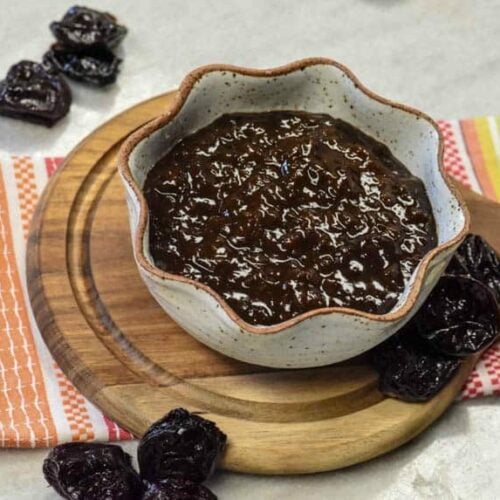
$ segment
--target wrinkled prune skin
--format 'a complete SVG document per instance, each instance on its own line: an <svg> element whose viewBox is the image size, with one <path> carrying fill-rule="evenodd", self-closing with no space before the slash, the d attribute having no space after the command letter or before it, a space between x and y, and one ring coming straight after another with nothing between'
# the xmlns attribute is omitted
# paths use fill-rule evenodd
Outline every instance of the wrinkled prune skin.
<svg viewBox="0 0 500 500"><path fill-rule="evenodd" d="M452 258L446 270L446 274L463 275L470 276L480 281L489 287L494 294L498 304L500 304L500 260L494 249L480 236L471 234L467 236L463 243L459 247Z"/></svg>
<svg viewBox="0 0 500 500"><path fill-rule="evenodd" d="M50 127L68 113L72 99L69 87L61 76L40 64L32 61L23 60L10 68L5 79L0 82L0 114L30 122Z"/></svg>
<svg viewBox="0 0 500 500"><path fill-rule="evenodd" d="M457 371L460 363L458 359L448 357L430 350L421 339L417 336L413 330L405 327L402 331L392 337L373 350L372 355L372 360L380 375L379 388L383 394L410 402L421 402L429 400L439 392L450 380Z"/></svg>
<svg viewBox="0 0 500 500"><path fill-rule="evenodd" d="M481 351L493 343L500 333L500 310L498 301L500 294L500 263L495 251L478 235L469 235L452 258L445 272L421 308L405 327L398 333L372 351L372 361L380 375L380 389L384 394L408 401L426 401L438 392L451 378L459 367L460 358Z"/></svg>
<svg viewBox="0 0 500 500"><path fill-rule="evenodd" d="M67 48L60 44L55 44L51 48L43 57L43 62L46 67L53 67L73 80L91 84L100 87L111 84L115 82L119 71L119 67L122 61L109 50L105 48L95 49L90 49L84 52L75 51Z"/></svg>
<svg viewBox="0 0 500 500"><path fill-rule="evenodd" d="M143 489L143 485L138 475L132 467L130 456L119 447L114 445L90 443L67 443L55 447L46 458L43 465L43 471L46 481L64 498L74 500L102 500L106 498L125 500L135 500L141 496Z"/></svg>
<svg viewBox="0 0 500 500"><path fill-rule="evenodd" d="M202 485L191 481L180 479L169 479L158 482L160 483L149 484L141 500L217 500L216 495L212 493L209 489Z"/></svg>
<svg viewBox="0 0 500 500"><path fill-rule="evenodd" d="M180 408L171 411L164 417L152 425L140 441L138 448L138 458L141 476L152 483L169 478L179 478L186 479L196 482L203 482L213 472L220 454L224 448L227 438L214 423Z"/></svg>
<svg viewBox="0 0 500 500"><path fill-rule="evenodd" d="M439 281L424 304L410 322L410 326L414 325L419 335L423 338L436 350L444 354L451 356L463 357L480 351L492 343L499 334L500 320L500 314L494 295L489 288L477 280L466 276L460 276L444 275Z"/></svg>
<svg viewBox="0 0 500 500"><path fill-rule="evenodd" d="M66 46L74 49L81 50L92 48L106 48L110 49L117 46L123 39L127 33L127 29L125 26L118 24L116 18L112 14L80 6L73 6L66 13L61 21L55 21L50 24L50 28L57 40Z"/></svg>

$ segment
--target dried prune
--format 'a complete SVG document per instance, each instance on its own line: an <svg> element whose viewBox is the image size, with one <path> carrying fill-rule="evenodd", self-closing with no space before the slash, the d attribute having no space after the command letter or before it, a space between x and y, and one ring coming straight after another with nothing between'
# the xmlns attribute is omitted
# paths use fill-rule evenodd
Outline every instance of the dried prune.
<svg viewBox="0 0 500 500"><path fill-rule="evenodd" d="M424 304L409 324L414 325L419 334L436 350L446 355L463 357L481 350L493 342L499 333L500 315L494 295L490 289L477 280L466 276L458 276L444 275L433 290Z"/></svg>
<svg viewBox="0 0 500 500"><path fill-rule="evenodd" d="M226 443L226 435L220 431L214 423L179 407L171 411L164 417L151 426L140 441L138 448L138 458L141 476L149 481L154 482L169 478L179 478L186 479L196 482L202 482L211 474L216 465L217 460Z"/></svg>
<svg viewBox="0 0 500 500"><path fill-rule="evenodd" d="M107 498L126 500L135 500L140 497L143 490L143 485L138 475L132 467L130 456L119 447L114 445L87 443L68 443L55 447L46 458L43 465L44 476L48 482L62 497L73 500L101 500Z"/></svg>
<svg viewBox="0 0 500 500"><path fill-rule="evenodd" d="M109 50L105 48L95 49L90 49L84 52L69 49L60 44L55 44L51 48L44 56L43 61L44 65L51 66L60 71L70 78L74 80L92 84L98 86L104 86L115 82L119 71L121 60L117 57Z"/></svg>
<svg viewBox="0 0 500 500"><path fill-rule="evenodd" d="M457 371L460 361L432 351L415 333L411 328L405 328L372 351L372 360L380 374L379 389L383 394L410 402L427 401L435 395L444 387Z"/></svg>
<svg viewBox="0 0 500 500"><path fill-rule="evenodd" d="M104 47L109 49L118 45L123 39L127 33L127 28L117 23L117 19L112 14L95 10L81 6L73 6L66 12L61 21L55 21L50 24L50 29L58 41L68 47L81 50L83 49Z"/></svg>
<svg viewBox="0 0 500 500"><path fill-rule="evenodd" d="M497 301L500 305L500 260L494 249L480 236L471 234L463 242L453 256L446 270L446 274L463 275L470 276L480 281L489 287L495 295Z"/></svg>
<svg viewBox="0 0 500 500"><path fill-rule="evenodd" d="M169 479L158 482L160 483L149 484L146 491L141 500L217 500L217 497L209 489L202 485L191 481L180 479Z"/></svg>
<svg viewBox="0 0 500 500"><path fill-rule="evenodd" d="M5 80L0 82L0 114L42 125L51 126L68 113L72 99L70 90L63 78L56 73L36 62L24 60L10 67Z"/></svg>
<svg viewBox="0 0 500 500"><path fill-rule="evenodd" d="M478 235L470 235L458 249L440 280L418 312L401 331L379 346L372 352L372 360L380 375L380 389L385 394L409 401L425 401L437 393L451 378L458 368L461 358L484 349L496 339L500 332L500 312L498 300L500 292L500 265L498 257L492 248Z"/></svg>

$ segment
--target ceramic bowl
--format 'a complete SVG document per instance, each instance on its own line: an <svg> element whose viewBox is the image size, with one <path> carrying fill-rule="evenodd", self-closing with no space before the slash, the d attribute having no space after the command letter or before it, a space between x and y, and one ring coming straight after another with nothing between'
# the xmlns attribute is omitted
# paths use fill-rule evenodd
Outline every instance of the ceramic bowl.
<svg viewBox="0 0 500 500"><path fill-rule="evenodd" d="M313 367L335 363L363 353L388 338L408 321L431 291L455 250L467 233L469 219L467 210L459 195L444 175L442 161L443 141L436 123L421 112L385 99L368 90L348 69L335 61L315 58L299 61L275 69L261 70L219 65L201 67L188 74L181 84L176 101L172 108L131 135L121 148L119 159L119 169L126 191L135 259L141 275L149 290L161 306L178 324L199 341L232 358L264 366L288 368ZM316 113L327 113L350 123L390 147L393 154L424 182L437 225L438 245L423 258L394 308L386 314L378 315L342 307L330 307L313 310L281 323L269 326L248 325L213 289L199 282L155 268L149 249L148 209L142 190L146 176L157 160L185 136L210 123L221 114L240 111L254 112L280 109L303 110Z"/></svg>

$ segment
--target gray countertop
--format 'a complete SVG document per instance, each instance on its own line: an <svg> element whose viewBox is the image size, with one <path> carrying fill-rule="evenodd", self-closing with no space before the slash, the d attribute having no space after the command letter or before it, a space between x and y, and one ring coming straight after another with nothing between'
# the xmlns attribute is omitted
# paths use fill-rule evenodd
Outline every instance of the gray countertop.
<svg viewBox="0 0 500 500"><path fill-rule="evenodd" d="M53 129L49 130L6 119L0 120L0 152L64 154L100 123L139 101L175 87L186 72L198 65L219 62L259 67L275 66L298 58L321 55L334 58L347 65L372 89L383 95L417 107L437 118L451 118L500 113L500 0L469 1L367 0L278 1L272 0L235 1L197 0L142 1L124 0L120 2L87 0L86 5L108 9L118 15L131 30L122 47L125 61L118 84L108 91L92 90L73 84L74 102L70 115ZM500 498L500 446L500 406L497 398L455 404L437 424L411 443L384 457L340 471L301 477L258 477L221 472L210 482L220 499L350 499L457 499L461 498L490 499ZM60 0L0 0L0 32L3 49L0 53L0 73L4 73L11 64L22 58L38 59L52 40L46 25L60 16L72 3ZM45 485L40 467L47 450L0 450L0 499L57 498ZM135 443L126 443L125 447L134 452Z"/></svg>

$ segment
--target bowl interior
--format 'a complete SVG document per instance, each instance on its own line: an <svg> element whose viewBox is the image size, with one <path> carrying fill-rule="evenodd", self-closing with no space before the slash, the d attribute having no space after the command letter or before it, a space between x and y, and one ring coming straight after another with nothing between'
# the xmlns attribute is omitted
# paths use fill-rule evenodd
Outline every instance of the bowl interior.
<svg viewBox="0 0 500 500"><path fill-rule="evenodd" d="M315 64L283 74L254 76L231 70L216 70L205 73L194 84L177 114L167 123L139 142L131 152L129 162L131 173L139 188L143 186L147 174L157 161L183 137L207 125L222 114L234 112L253 112L275 110L301 110L319 113L326 113L346 121L387 145L395 156L407 166L412 173L423 180L430 200L437 226L438 244L443 244L454 238L463 230L466 220L459 202L446 183L439 167L439 133L431 120L417 112L384 102L352 80L341 68L331 64ZM417 273L417 268L405 290L391 312L396 311L405 301ZM143 241L143 252L148 261L154 265L149 249L148 229L147 225Z"/></svg>

